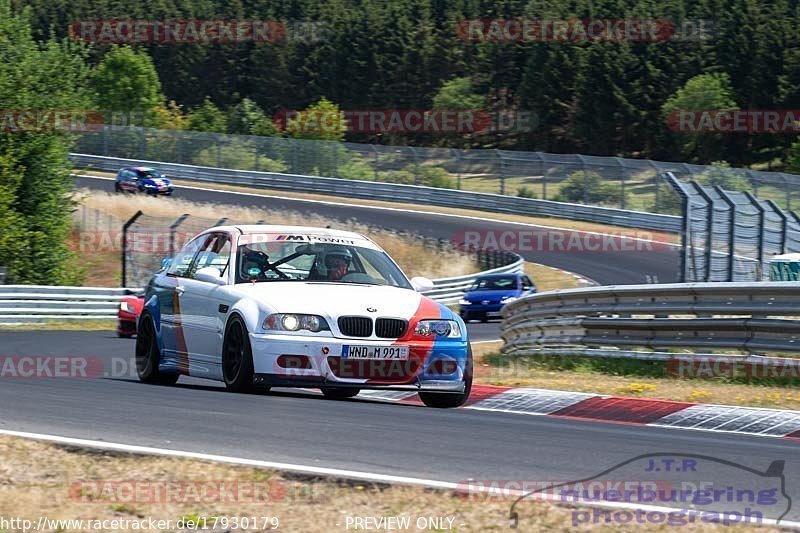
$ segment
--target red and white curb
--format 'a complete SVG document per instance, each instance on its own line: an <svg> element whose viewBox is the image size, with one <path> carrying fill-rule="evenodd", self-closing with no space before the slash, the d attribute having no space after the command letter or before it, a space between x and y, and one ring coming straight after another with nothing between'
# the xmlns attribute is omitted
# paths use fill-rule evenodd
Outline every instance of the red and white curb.
<svg viewBox="0 0 800 533"><path fill-rule="evenodd" d="M468 409L554 417L682 429L796 439L800 440L800 411L718 405L710 405L649 399L617 397L575 392L527 388L514 388L474 385L469 401L461 408ZM356 398L377 401L422 405L415 392L401 391L363 390Z"/></svg>

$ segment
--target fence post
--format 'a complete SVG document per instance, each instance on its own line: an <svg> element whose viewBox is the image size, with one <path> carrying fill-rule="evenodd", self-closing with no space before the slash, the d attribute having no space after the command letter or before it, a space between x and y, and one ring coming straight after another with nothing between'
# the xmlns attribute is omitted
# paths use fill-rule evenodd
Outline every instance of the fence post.
<svg viewBox="0 0 800 533"><path fill-rule="evenodd" d="M122 230L121 247L121 285L123 288L127 286L127 270L126 266L127 238L128 228L144 213L139 209L123 226Z"/></svg>
<svg viewBox="0 0 800 533"><path fill-rule="evenodd" d="M138 127L140 139L140 159L146 159L146 140L145 129L142 127Z"/></svg>
<svg viewBox="0 0 800 533"><path fill-rule="evenodd" d="M406 148L411 152L414 164L414 183L415 185L419 184L419 164L418 160L417 151L411 145Z"/></svg>
<svg viewBox="0 0 800 533"><path fill-rule="evenodd" d="M773 201L768 199L766 202L770 207L773 211L781 220L781 231L780 248L782 254L788 253L787 251L787 247L788 217L784 211Z"/></svg>
<svg viewBox="0 0 800 533"><path fill-rule="evenodd" d="M457 190L461 190L462 166L462 160L459 151L456 149L452 149L453 154L454 152L456 162L457 184Z"/></svg>
<svg viewBox="0 0 800 533"><path fill-rule="evenodd" d="M378 173L379 157L379 153L376 145L372 144L373 145L370 145L373 150L374 154L374 181L379 181Z"/></svg>
<svg viewBox="0 0 800 533"><path fill-rule="evenodd" d="M748 191L744 191L744 194L750 202L759 212L759 228L757 241L758 265L762 273L763 271L765 255L764 250L764 234L766 230L765 224L766 218L765 210L758 200ZM757 274L755 281L760 281L762 277Z"/></svg>
<svg viewBox="0 0 800 533"><path fill-rule="evenodd" d="M499 173L500 181L499 194L504 195L505 193L505 169L504 160L502 155L499 149L495 149L495 155L497 156L499 163Z"/></svg>
<svg viewBox="0 0 800 533"><path fill-rule="evenodd" d="M577 155L577 158L581 161L583 176L583 203L588 205L588 183L589 179L588 174L588 166L585 159L582 155Z"/></svg>
<svg viewBox="0 0 800 533"><path fill-rule="evenodd" d="M106 124L103 128L103 155L107 157L109 153L110 135L110 126Z"/></svg>
<svg viewBox="0 0 800 533"><path fill-rule="evenodd" d="M622 159L618 157L614 157L614 160L619 164L620 168L620 209L626 209L626 202L625 179L625 173L624 171L625 167Z"/></svg>
<svg viewBox="0 0 800 533"><path fill-rule="evenodd" d="M736 240L736 228L735 224L736 220L736 206L725 190L718 186L714 186L714 188L728 206L731 212L730 219L729 240L728 275L726 281L732 282L734 275L735 258L736 252L735 246Z"/></svg>
<svg viewBox="0 0 800 533"><path fill-rule="evenodd" d="M177 229L189 216L189 214L183 214L170 226L169 247L170 255L174 256L176 252L175 247L175 234Z"/></svg>
<svg viewBox="0 0 800 533"><path fill-rule="evenodd" d="M707 219L707 232L706 249L704 250L706 265L704 282L713 281L711 278L711 267L713 251L713 238L714 216L714 200L707 193L703 187L693 180L691 183L696 190L706 201L708 205L709 211Z"/></svg>
<svg viewBox="0 0 800 533"><path fill-rule="evenodd" d="M680 273L679 280L684 283L687 282L687 254L690 246L689 237L691 209L691 200L683 185L675 176L672 172L665 172L663 175L668 183L673 187L677 194L681 197L683 206L683 216L681 222L681 252L679 260L679 265Z"/></svg>

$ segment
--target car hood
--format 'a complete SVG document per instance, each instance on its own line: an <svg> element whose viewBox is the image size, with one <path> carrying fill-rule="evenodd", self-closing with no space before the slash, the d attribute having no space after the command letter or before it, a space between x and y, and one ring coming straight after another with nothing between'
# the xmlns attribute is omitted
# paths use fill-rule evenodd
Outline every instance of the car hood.
<svg viewBox="0 0 800 533"><path fill-rule="evenodd" d="M272 312L315 314L328 317L336 317L350 315L403 318L408 320L417 313L423 301L431 300L412 290L393 287L319 282L291 282L267 282L237 285L237 289L244 295L270 307ZM367 311L367 307L377 311ZM419 318L439 318L435 316ZM438 304L432 303L438 309Z"/></svg>
<svg viewBox="0 0 800 533"><path fill-rule="evenodd" d="M170 181L166 178L143 178L139 180L143 184L148 184L158 186L170 185Z"/></svg>
<svg viewBox="0 0 800 533"><path fill-rule="evenodd" d="M484 290L480 291L470 291L465 294L465 299L484 300L498 300L507 296L517 296L519 292L518 290Z"/></svg>

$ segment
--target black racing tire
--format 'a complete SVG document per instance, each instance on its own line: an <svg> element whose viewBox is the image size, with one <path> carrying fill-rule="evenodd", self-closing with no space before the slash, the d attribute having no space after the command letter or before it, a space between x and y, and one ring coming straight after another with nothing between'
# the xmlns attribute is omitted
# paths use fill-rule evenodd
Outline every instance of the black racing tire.
<svg viewBox="0 0 800 533"><path fill-rule="evenodd" d="M334 400L341 400L351 398L355 396L360 393L360 388L352 388L324 387L320 389L322 393L326 398Z"/></svg>
<svg viewBox="0 0 800 533"><path fill-rule="evenodd" d="M152 318L148 313L141 317L138 326L135 351L135 360L137 372L140 381L147 383L169 385L175 384L179 378L179 373L167 373L159 371L159 364L161 356L156 335L155 325Z"/></svg>
<svg viewBox="0 0 800 533"><path fill-rule="evenodd" d="M115 182L114 187L115 192L120 193L124 192L123 191L119 183L117 182Z"/></svg>
<svg viewBox="0 0 800 533"><path fill-rule="evenodd" d="M468 347L467 358L464 375L465 388L463 393L449 393L419 392L418 394L421 400L427 407L438 408L454 408L463 405L468 399L471 392L473 377L473 357L471 347Z"/></svg>
<svg viewBox="0 0 800 533"><path fill-rule="evenodd" d="M228 392L247 393L254 391L254 369L251 346L246 326L240 317L234 316L230 321L226 329L223 345L222 362L223 379Z"/></svg>

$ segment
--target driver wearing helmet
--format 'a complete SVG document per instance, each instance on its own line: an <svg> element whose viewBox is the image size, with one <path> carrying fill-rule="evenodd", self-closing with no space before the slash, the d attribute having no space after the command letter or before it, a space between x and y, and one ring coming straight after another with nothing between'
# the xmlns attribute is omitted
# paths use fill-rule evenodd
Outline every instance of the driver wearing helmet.
<svg viewBox="0 0 800 533"><path fill-rule="evenodd" d="M327 281L339 281L347 274L352 258L352 254L346 249L342 249L329 252L325 257L325 264L327 272Z"/></svg>

